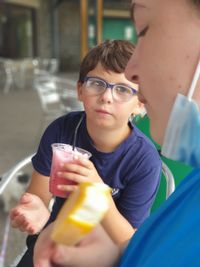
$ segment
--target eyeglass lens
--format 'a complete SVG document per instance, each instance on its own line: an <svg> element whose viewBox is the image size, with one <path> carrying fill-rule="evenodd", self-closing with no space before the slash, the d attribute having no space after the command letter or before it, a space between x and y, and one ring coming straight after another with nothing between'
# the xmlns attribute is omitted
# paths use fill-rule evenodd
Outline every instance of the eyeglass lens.
<svg viewBox="0 0 200 267"><path fill-rule="evenodd" d="M96 78L91 78L88 78L85 85L87 90L87 93L91 95L98 95L104 93L107 88L110 87L112 90L112 94L114 99L121 101L126 101L130 99L134 94L133 95L132 89L127 86L118 84L113 85L108 84L104 81Z"/></svg>

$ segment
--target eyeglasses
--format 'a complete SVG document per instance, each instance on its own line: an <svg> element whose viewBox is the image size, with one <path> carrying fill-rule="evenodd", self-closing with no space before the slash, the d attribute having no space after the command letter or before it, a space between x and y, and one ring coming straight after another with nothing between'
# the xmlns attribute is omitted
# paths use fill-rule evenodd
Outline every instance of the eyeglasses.
<svg viewBox="0 0 200 267"><path fill-rule="evenodd" d="M89 96L94 96L103 94L106 90L106 89L110 88L112 93L113 99L119 102L125 102L130 100L133 96L137 94L137 90L127 85L121 84L111 84L102 79L101 79L97 77L91 77L87 76L84 78L85 88L85 93Z"/></svg>

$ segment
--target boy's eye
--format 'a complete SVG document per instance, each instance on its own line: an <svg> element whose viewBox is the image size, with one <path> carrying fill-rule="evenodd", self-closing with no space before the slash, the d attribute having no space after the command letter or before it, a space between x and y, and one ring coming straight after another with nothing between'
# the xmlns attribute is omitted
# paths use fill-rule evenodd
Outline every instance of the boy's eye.
<svg viewBox="0 0 200 267"><path fill-rule="evenodd" d="M130 88L124 86L118 85L114 87L116 92L120 93L121 94L131 94L132 92Z"/></svg>
<svg viewBox="0 0 200 267"><path fill-rule="evenodd" d="M94 86L103 87L105 86L103 82L99 81L95 81L93 82Z"/></svg>
<svg viewBox="0 0 200 267"><path fill-rule="evenodd" d="M139 32L137 37L139 38L144 36L148 30L149 28L149 26L146 26L144 29Z"/></svg>
<svg viewBox="0 0 200 267"><path fill-rule="evenodd" d="M105 85L102 81L96 80L89 80L89 85L95 87L105 87Z"/></svg>

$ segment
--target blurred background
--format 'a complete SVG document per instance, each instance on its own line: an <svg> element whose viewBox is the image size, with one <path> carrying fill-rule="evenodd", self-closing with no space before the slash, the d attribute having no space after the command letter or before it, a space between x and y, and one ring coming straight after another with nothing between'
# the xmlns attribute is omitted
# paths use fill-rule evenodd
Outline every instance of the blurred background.
<svg viewBox="0 0 200 267"><path fill-rule="evenodd" d="M55 58L59 60L60 66L60 71L77 70L80 60L91 47L105 39L125 39L135 41L135 33L130 20L130 0L36 0L0 0L0 57L14 59L33 58L37 57L46 58Z"/></svg>
<svg viewBox="0 0 200 267"><path fill-rule="evenodd" d="M0 130L0 218L0 267L15 266L16 256L20 254L24 248L26 235L10 228L8 215L9 209L15 205L20 195L27 187L31 172L30 155L36 151L39 140L47 124L55 118L64 113L82 108L81 104L76 101L76 83L78 76L79 65L81 60L91 47L107 39L123 39L136 42L136 35L130 17L130 0L8 0L0 0ZM19 162L23 168L19 167Z"/></svg>

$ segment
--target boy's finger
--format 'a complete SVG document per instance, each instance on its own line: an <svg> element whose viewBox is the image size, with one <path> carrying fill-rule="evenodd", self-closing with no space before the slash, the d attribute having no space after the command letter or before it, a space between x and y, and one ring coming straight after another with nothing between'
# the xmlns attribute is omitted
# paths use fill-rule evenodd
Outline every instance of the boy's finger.
<svg viewBox="0 0 200 267"><path fill-rule="evenodd" d="M62 191L72 192L76 190L77 190L77 185L58 185L57 188Z"/></svg>
<svg viewBox="0 0 200 267"><path fill-rule="evenodd" d="M78 156L76 159L76 163L78 163L80 165L87 167L91 166L91 164L92 162L88 159L81 156Z"/></svg>

